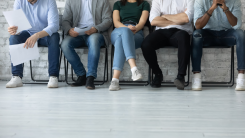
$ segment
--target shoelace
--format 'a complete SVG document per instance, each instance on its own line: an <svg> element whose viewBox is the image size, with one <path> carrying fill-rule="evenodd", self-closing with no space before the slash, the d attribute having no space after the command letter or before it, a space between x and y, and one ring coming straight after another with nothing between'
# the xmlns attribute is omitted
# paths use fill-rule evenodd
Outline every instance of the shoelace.
<svg viewBox="0 0 245 138"><path fill-rule="evenodd" d="M51 76L49 81L52 82L54 82L57 77L55 77Z"/></svg>
<svg viewBox="0 0 245 138"><path fill-rule="evenodd" d="M136 77L137 76L140 74L138 70L136 70L135 73Z"/></svg>
<svg viewBox="0 0 245 138"><path fill-rule="evenodd" d="M237 79L237 84L242 85L240 86L245 86L245 79Z"/></svg>
<svg viewBox="0 0 245 138"><path fill-rule="evenodd" d="M112 81L111 84L115 86L117 85L117 82L116 81Z"/></svg>

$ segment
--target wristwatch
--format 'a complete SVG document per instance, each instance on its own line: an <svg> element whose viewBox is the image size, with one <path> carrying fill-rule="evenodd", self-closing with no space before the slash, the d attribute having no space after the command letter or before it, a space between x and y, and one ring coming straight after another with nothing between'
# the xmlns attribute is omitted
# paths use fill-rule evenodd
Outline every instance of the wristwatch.
<svg viewBox="0 0 245 138"><path fill-rule="evenodd" d="M229 10L228 6L227 9L228 10L223 10L224 13L228 12Z"/></svg>

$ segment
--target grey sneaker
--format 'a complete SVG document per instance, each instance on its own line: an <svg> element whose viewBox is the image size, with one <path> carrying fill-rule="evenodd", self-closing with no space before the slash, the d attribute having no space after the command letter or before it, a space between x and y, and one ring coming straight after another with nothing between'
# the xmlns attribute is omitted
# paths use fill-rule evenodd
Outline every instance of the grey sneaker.
<svg viewBox="0 0 245 138"><path fill-rule="evenodd" d="M141 73L140 73L138 69L136 71L132 73L132 79L133 81L137 81L143 79L143 77Z"/></svg>
<svg viewBox="0 0 245 138"><path fill-rule="evenodd" d="M115 81L111 81L111 84L109 88L110 91L116 91L120 90L119 82Z"/></svg>

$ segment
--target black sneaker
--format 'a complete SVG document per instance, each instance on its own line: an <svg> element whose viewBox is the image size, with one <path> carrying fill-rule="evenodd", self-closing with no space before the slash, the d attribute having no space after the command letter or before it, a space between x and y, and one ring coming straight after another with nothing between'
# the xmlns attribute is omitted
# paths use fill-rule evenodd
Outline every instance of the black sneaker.
<svg viewBox="0 0 245 138"><path fill-rule="evenodd" d="M87 76L86 87L87 89L94 90L95 89L94 82L94 77L93 76L89 76L88 78Z"/></svg>
<svg viewBox="0 0 245 138"><path fill-rule="evenodd" d="M163 80L163 75L161 74L156 74L154 79L151 85L151 87L156 88L160 88L161 86L161 84Z"/></svg>
<svg viewBox="0 0 245 138"><path fill-rule="evenodd" d="M184 90L185 86L185 80L184 76L178 75L174 82L175 86L176 84L177 89L182 90Z"/></svg>
<svg viewBox="0 0 245 138"><path fill-rule="evenodd" d="M84 86L86 83L86 75L82 75L84 76L80 76L78 77L76 82L71 85L73 86Z"/></svg>

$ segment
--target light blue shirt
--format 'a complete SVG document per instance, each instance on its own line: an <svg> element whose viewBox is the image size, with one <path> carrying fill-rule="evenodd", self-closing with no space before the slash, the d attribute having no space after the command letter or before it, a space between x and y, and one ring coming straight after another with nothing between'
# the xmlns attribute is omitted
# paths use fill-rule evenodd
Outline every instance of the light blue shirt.
<svg viewBox="0 0 245 138"><path fill-rule="evenodd" d="M22 9L30 23L32 27L31 29L27 30L30 34L31 35L44 30L45 31L49 34L49 36L58 31L59 27L59 16L57 7L56 2L55 0L37 0L37 2L33 5L26 0L15 0L14 6L14 10Z"/></svg>
<svg viewBox="0 0 245 138"><path fill-rule="evenodd" d="M78 24L78 28L84 28L90 26L94 24L93 20L92 11L92 0L80 0L82 1L81 4L81 11L79 12L81 12L80 16L81 14L80 20Z"/></svg>
<svg viewBox="0 0 245 138"><path fill-rule="evenodd" d="M225 0L226 4L226 5L232 13L237 19L237 25L232 27L228 20L226 15L223 11L223 9L219 7L216 9L214 11L206 26L202 29L208 29L218 31L232 29L240 29L242 24L242 18L241 20L242 15L241 8L241 4L240 0ZM204 15L210 8L212 6L213 0L195 0L194 9L194 23L196 23L197 19L198 19Z"/></svg>

